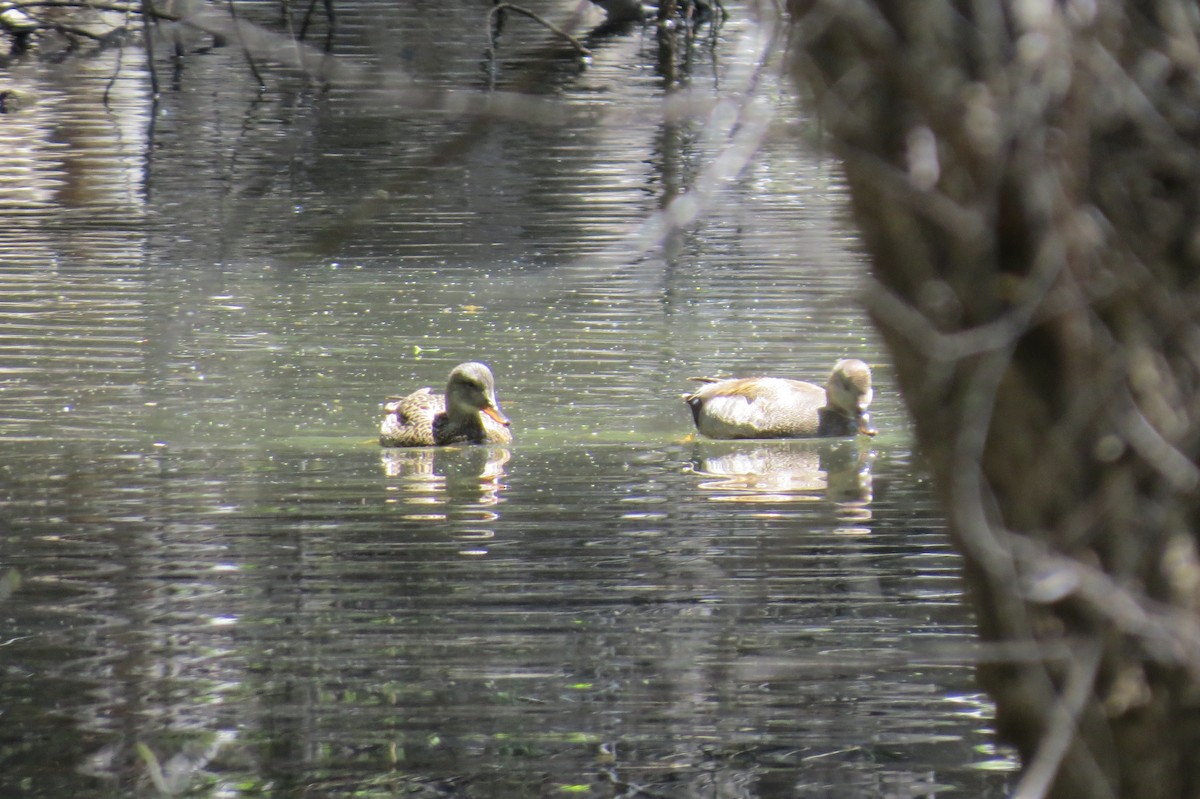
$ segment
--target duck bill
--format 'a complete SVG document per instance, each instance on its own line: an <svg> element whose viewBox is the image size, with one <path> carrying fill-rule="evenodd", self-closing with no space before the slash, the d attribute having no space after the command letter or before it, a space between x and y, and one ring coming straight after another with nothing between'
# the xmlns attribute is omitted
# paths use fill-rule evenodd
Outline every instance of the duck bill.
<svg viewBox="0 0 1200 799"><path fill-rule="evenodd" d="M488 406L482 409L482 412L499 424L506 427L510 426L510 420L497 408L493 406Z"/></svg>
<svg viewBox="0 0 1200 799"><path fill-rule="evenodd" d="M858 416L857 425L858 432L863 435L870 436L875 436L878 432L872 424L868 413L864 412Z"/></svg>

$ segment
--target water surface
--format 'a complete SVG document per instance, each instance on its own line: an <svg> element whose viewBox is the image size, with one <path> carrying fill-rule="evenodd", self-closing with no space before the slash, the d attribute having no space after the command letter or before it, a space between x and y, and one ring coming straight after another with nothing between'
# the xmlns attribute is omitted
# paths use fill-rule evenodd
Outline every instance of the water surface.
<svg viewBox="0 0 1200 799"><path fill-rule="evenodd" d="M538 29L506 24L500 61L488 63L481 7L465 1L438 6L340 5L336 52L378 80L373 87L325 88L267 63L261 91L232 47L190 52L154 107L135 50L54 64L20 60L8 72L37 102L5 120L23 133L2 164L0 275L0 501L0 785L5 796L507 796L1001 796L1010 761L992 751L988 707L970 681L971 621L961 606L956 560L915 459L886 358L855 299L863 278L836 166L805 147L795 98L769 71L751 81L756 34L751 10L740 6L717 36L699 42L671 86L661 75L652 28L588 40L596 55L582 66ZM712 442L694 439L681 395L691 375L776 373L821 381L835 359L852 355L875 365L877 439L824 442ZM385 452L374 442L383 396L443 381L453 364L478 358L491 364L517 439L511 446ZM582 113L555 124L470 119L396 103L386 87L399 70L433 88L526 90ZM777 115L754 160L711 196L696 188L725 145L705 107L752 95ZM646 247L646 223L667 199L691 189L705 196L698 222ZM707 100L695 117L661 121L666 89Z"/></svg>

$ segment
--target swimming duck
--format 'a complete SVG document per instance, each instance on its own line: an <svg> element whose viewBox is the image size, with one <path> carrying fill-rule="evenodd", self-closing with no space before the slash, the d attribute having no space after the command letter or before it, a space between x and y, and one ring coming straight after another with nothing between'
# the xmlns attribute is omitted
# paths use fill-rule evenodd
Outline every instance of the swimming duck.
<svg viewBox="0 0 1200 799"><path fill-rule="evenodd" d="M380 444L386 447L413 447L458 444L504 444L512 441L509 421L500 408L495 395L494 377L490 369L482 363L468 362L456 366L450 374L444 396L424 387L404 397L389 397L385 405L385 415L380 430Z"/></svg>
<svg viewBox="0 0 1200 799"><path fill-rule="evenodd" d="M782 378L760 377L722 380L711 378L691 378L706 385L682 396L691 409L696 427L705 436L721 439L821 437L848 436L857 433L872 436L876 434L867 412L872 396L870 367L859 359L842 359L835 364L824 388L811 383Z"/></svg>

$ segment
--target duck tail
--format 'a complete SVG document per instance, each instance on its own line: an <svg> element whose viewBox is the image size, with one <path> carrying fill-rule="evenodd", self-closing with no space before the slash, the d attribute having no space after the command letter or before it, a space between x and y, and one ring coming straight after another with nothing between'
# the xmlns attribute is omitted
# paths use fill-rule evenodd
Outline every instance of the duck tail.
<svg viewBox="0 0 1200 799"><path fill-rule="evenodd" d="M692 415L694 424L699 428L700 420L700 413L703 406L703 400L693 394L683 394L680 398L687 404Z"/></svg>

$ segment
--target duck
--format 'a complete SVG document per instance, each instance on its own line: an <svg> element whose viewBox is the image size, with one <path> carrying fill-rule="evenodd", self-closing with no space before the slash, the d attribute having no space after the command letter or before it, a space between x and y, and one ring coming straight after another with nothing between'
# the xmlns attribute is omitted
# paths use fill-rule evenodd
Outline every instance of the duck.
<svg viewBox="0 0 1200 799"><path fill-rule="evenodd" d="M431 387L424 387L405 396L388 397L384 407L385 415L380 428L380 444L385 447L414 447L462 444L507 444L513 440L508 417L502 411L496 398L494 375L484 363L468 362L457 365L450 373L444 395L435 393Z"/></svg>
<svg viewBox="0 0 1200 799"><path fill-rule="evenodd" d="M872 399L871 370L865 362L857 359L843 359L836 362L824 387L804 381L773 377L754 377L730 379L690 378L704 385L681 397L690 408L696 428L704 436L719 439L748 439L852 436L857 433L869 436L877 435L867 410Z"/></svg>

